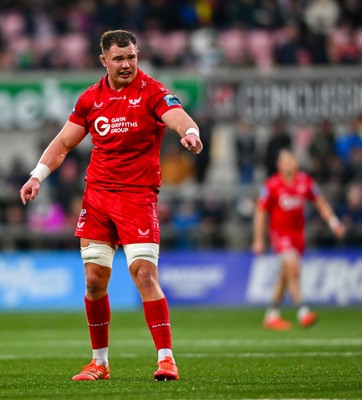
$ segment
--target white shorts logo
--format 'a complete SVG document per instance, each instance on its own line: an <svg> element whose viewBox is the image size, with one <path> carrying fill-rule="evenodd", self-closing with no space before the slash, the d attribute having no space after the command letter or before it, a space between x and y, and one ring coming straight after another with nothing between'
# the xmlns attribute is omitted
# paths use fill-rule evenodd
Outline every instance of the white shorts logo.
<svg viewBox="0 0 362 400"><path fill-rule="evenodd" d="M138 229L138 232L140 236L148 236L150 231L148 228L146 231L144 231L140 230L142 229Z"/></svg>
<svg viewBox="0 0 362 400"><path fill-rule="evenodd" d="M104 136L109 132L110 128L110 126L108 118L101 116L96 119L94 125L95 129L100 136Z"/></svg>
<svg viewBox="0 0 362 400"><path fill-rule="evenodd" d="M86 218L85 216L87 212L87 210L86 209L82 209L80 213L79 218L77 223L77 227L80 231L82 229L85 223Z"/></svg>

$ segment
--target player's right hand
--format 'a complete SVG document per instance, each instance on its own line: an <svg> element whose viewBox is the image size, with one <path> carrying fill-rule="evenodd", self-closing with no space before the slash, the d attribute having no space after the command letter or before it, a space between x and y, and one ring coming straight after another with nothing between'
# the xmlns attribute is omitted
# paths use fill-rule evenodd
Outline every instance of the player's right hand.
<svg viewBox="0 0 362 400"><path fill-rule="evenodd" d="M341 222L339 222L332 230L335 235L338 239L342 239L345 235L346 233L346 229L345 225Z"/></svg>
<svg viewBox="0 0 362 400"><path fill-rule="evenodd" d="M27 201L31 201L35 199L35 198L38 194L40 189L40 183L38 179L36 178L30 178L24 185L21 189L20 192L20 196L23 204L26 205Z"/></svg>

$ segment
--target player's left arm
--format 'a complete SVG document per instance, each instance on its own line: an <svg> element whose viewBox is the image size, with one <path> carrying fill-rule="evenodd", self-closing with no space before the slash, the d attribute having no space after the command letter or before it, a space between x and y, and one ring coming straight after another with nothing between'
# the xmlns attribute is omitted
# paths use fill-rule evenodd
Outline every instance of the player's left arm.
<svg viewBox="0 0 362 400"><path fill-rule="evenodd" d="M332 207L325 197L323 195L319 194L315 200L315 205L317 209L323 220L327 222L332 232L339 238L344 237L345 233L345 228L344 224L340 221L334 212Z"/></svg>
<svg viewBox="0 0 362 400"><path fill-rule="evenodd" d="M162 120L166 125L170 129L178 133L181 138L180 143L194 154L198 154L203 150L203 145L200 138L200 134L199 129L196 123L187 112L180 108L174 108L165 112L162 116Z"/></svg>

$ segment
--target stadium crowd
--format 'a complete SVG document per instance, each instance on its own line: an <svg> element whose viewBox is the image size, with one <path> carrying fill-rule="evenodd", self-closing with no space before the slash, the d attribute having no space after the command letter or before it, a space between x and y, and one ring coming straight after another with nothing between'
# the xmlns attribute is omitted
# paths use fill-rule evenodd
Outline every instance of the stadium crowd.
<svg viewBox="0 0 362 400"><path fill-rule="evenodd" d="M358 0L135 0L3 0L0 4L0 66L1 70L62 69L89 69L98 68L99 48L94 45L104 30L122 28L136 32L143 50L141 60L157 67L185 67L205 70L217 66L255 66L259 68L268 68L275 65L321 65L325 64L344 65L359 64L362 60L362 3Z"/></svg>
<svg viewBox="0 0 362 400"><path fill-rule="evenodd" d="M207 71L215 67L233 67L254 66L258 68L292 65L352 65L362 63L362 3L357 0L80 0L3 0L0 4L0 71L65 70L99 69L99 47L94 46L103 31L120 27L137 32L141 48L140 61L155 67L178 67ZM362 238L362 118L357 118L341 129L326 119L316 126L295 127L280 119L268 126L268 142L261 145L256 141L255 128L244 121L234 122L235 161L233 166L237 182L232 193L220 193L209 188L208 177L213 162L215 121L206 115L194 115L201 129L204 150L197 158L186 154L178 142L168 140L161 153L163 180L159 204L160 221L163 225L161 245L165 248L250 248L250 230L257 188L261 179L274 171L276 154L281 147L296 149L304 169L308 170L325 191L339 217L347 225L347 236L340 245L356 246ZM23 208L18 195L19 189L28 178L29 172L20 157L14 160L8 172L0 171L0 230L1 234L0 249L39 247L78 248L78 243L68 232L73 231L78 217L84 185L84 172L89 156L88 151L74 150L60 169L43 183L49 186L33 204ZM332 245L336 243L316 214L307 211L309 241L315 245ZM297 141L303 136L303 147ZM45 148L40 142L39 154ZM54 136L59 127L54 127Z"/></svg>

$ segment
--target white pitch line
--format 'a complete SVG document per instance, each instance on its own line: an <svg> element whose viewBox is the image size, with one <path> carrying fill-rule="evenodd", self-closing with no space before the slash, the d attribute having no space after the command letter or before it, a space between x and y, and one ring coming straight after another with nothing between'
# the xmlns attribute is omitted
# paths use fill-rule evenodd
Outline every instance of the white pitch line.
<svg viewBox="0 0 362 400"><path fill-rule="evenodd" d="M174 339L175 346L200 347L204 346L209 347L214 347L225 346L234 347L238 346L243 347L248 347L257 345L259 347L264 346L269 348L272 347L302 346L311 347L320 346L324 347L345 346L362 346L362 338L343 338L321 339L303 338L305 339L216 339ZM89 339L82 339L78 340L70 339L62 339L56 340L52 339L22 340L18 340L14 341L10 338L7 346L15 347L32 346L42 346L57 347L61 344L62 346L75 347L81 346L89 344ZM150 337L143 339L111 339L111 346L125 346L144 345L146 346L150 344ZM8 340L2 337L1 341L4 345Z"/></svg>
<svg viewBox="0 0 362 400"><path fill-rule="evenodd" d="M284 352L276 353L182 353L177 355L177 357L194 358L207 358L211 357L230 358L266 358L303 357L347 357L362 356L362 352L292 352L290 353Z"/></svg>
<svg viewBox="0 0 362 400"><path fill-rule="evenodd" d="M298 345L309 346L323 346L327 345L329 346L352 345L362 345L362 338L339 338L321 339L304 338L300 339L209 339L183 340L175 340L175 343L180 344L178 345L186 344L190 345L191 344L211 346L229 345L233 346L238 345L253 346L251 345L266 346L294 346Z"/></svg>
<svg viewBox="0 0 362 400"><path fill-rule="evenodd" d="M177 358L246 358L283 358L287 357L291 358L296 357L305 357L309 358L322 357L328 358L329 357L357 357L362 356L362 352L290 352L276 353L268 352L264 353L258 352L260 353L177 353ZM32 359L52 359L79 358L79 354L73 355L56 354L40 355L39 354L33 355L29 354L25 355L3 354L5 355L0 355L0 360ZM124 353L122 354L117 354L117 357L129 359L130 358L136 358L140 355L136 353Z"/></svg>

